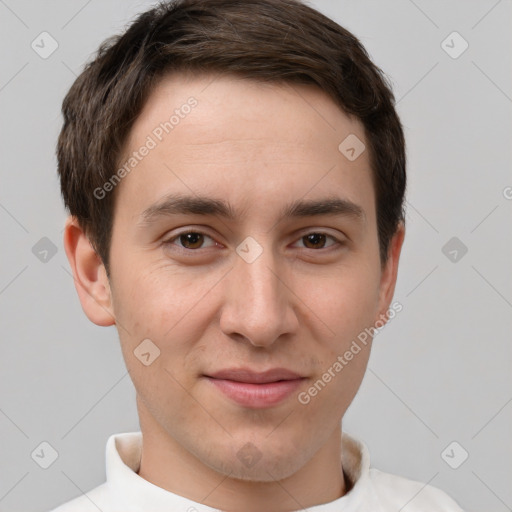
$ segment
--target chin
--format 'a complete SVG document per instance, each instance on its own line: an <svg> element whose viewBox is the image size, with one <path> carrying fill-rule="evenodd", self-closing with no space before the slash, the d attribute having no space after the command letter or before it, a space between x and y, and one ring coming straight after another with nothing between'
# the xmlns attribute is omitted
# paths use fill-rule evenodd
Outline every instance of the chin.
<svg viewBox="0 0 512 512"><path fill-rule="evenodd" d="M260 450L253 444L249 442L234 453L224 454L210 454L210 460L204 462L216 471L231 478L251 482L272 482L285 479L296 473L299 469L305 465L308 459L308 453L304 450L297 451L296 446L289 446L289 452L284 453L282 443L279 449L274 446L269 446Z"/></svg>

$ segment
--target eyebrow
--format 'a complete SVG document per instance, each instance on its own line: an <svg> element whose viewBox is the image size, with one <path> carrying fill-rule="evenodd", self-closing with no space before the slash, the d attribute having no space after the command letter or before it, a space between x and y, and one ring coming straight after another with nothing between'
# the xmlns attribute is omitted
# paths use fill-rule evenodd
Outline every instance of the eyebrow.
<svg viewBox="0 0 512 512"><path fill-rule="evenodd" d="M178 194L169 194L143 211L139 218L138 226L145 227L163 218L175 215L183 214L213 216L224 218L228 220L233 221L243 213L235 210L232 205L223 200L204 196L190 196ZM282 209L279 220L315 216L341 216L351 218L357 221L361 222L367 219L363 208L350 200L338 197L327 197L319 199L311 200L298 199L287 205Z"/></svg>

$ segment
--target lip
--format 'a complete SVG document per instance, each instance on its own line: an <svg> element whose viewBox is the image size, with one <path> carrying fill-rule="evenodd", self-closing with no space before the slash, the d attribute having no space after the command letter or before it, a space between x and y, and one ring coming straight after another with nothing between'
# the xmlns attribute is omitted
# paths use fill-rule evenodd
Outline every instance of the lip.
<svg viewBox="0 0 512 512"><path fill-rule="evenodd" d="M235 368L231 369L226 369L207 375L209 377L217 379L229 380L239 382L258 384L262 384L275 382L283 380L293 380L302 378L302 376L290 370L283 368L275 368L262 372L255 372L247 368Z"/></svg>
<svg viewBox="0 0 512 512"><path fill-rule="evenodd" d="M204 377L226 396L240 405L251 408L266 408L279 404L292 394L301 384L305 378L292 371L282 368L277 368L261 372L257 372L244 368L238 369L226 369Z"/></svg>

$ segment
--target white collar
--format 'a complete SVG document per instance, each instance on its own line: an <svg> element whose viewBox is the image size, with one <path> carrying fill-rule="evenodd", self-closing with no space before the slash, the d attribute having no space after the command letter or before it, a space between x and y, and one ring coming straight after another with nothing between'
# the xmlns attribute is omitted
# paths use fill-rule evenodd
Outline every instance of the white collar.
<svg viewBox="0 0 512 512"><path fill-rule="evenodd" d="M142 432L137 432L112 434L107 441L106 450L106 469L107 485L112 501L118 505L122 504L126 512L148 510L149 506L153 512L167 510L180 511L195 510L199 512L218 512L218 509L211 508L166 490L151 483L137 474L140 465L142 445ZM370 468L370 456L365 444L342 432L342 465L345 473L354 485L346 495L331 502L307 508L309 512L353 511L361 510L361 506L367 507L373 500L373 495L369 472Z"/></svg>

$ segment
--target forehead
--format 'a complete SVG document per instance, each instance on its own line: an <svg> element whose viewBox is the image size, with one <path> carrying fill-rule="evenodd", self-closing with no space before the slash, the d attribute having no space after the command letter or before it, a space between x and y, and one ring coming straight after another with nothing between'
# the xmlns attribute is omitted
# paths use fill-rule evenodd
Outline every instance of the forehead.
<svg viewBox="0 0 512 512"><path fill-rule="evenodd" d="M365 210L373 205L373 193L368 152L364 151L352 162L342 151L346 141L359 140L362 146L365 140L364 129L360 121L345 115L326 94L315 86L283 83L263 83L227 75L197 75L175 73L165 76L155 87L134 124L126 141L119 165L126 164L134 154L144 152L146 156L138 159L118 187L117 193L129 200L132 212L140 214L167 194L181 193L230 197L240 208L250 212L251 201L266 198L265 207L279 203L280 212L284 201L289 202L300 196L331 195L336 191L354 202L366 202Z"/></svg>

